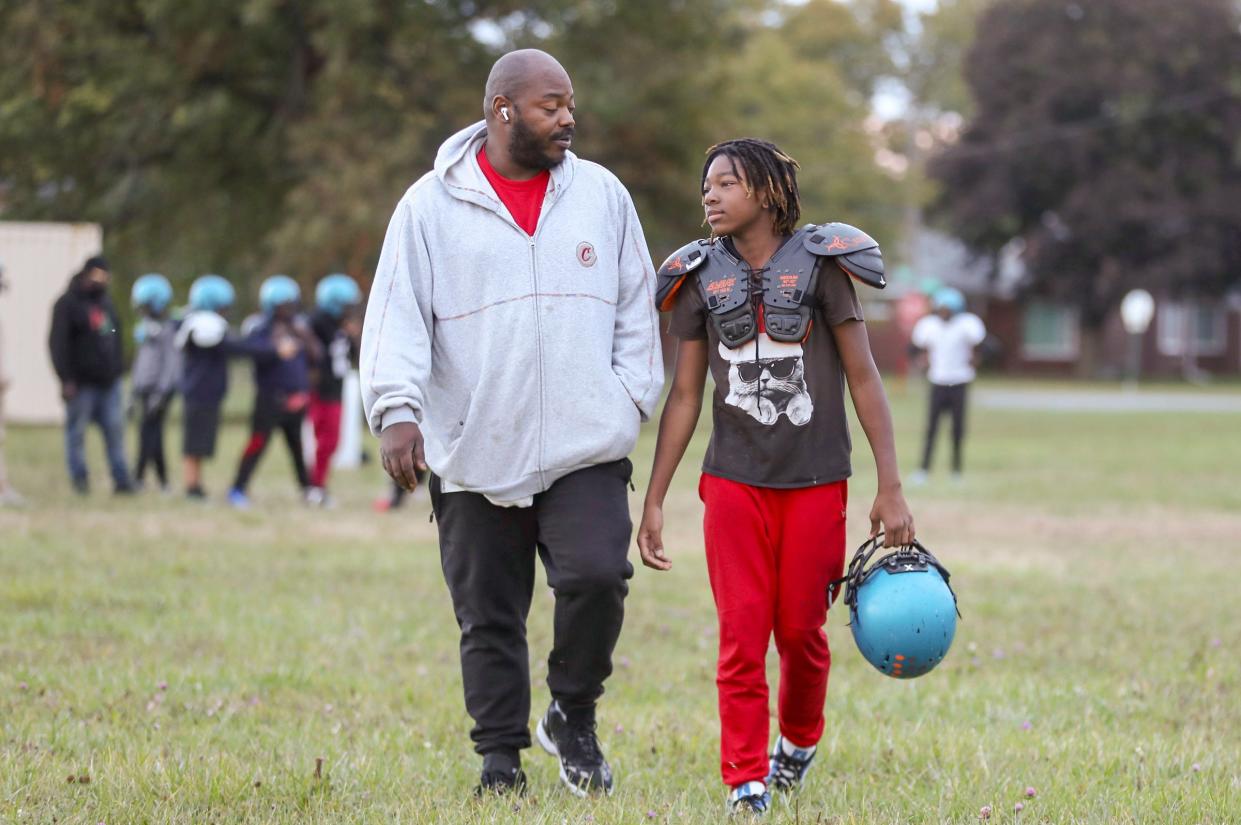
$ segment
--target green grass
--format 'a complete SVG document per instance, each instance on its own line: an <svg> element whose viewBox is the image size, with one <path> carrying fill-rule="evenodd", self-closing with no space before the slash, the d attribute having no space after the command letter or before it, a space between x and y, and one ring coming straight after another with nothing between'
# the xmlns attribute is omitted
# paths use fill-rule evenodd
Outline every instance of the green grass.
<svg viewBox="0 0 1241 825"><path fill-rule="evenodd" d="M424 501L394 515L374 515L368 503L386 487L376 467L337 476L338 510L302 510L281 447L268 454L255 482L256 510L244 514L150 494L130 501L69 496L57 431L14 428L8 446L12 475L34 506L0 513L0 821L17 823L466 822L578 823L713 822L722 818L714 680L714 616L702 557L695 466L706 440L703 428L666 510L673 572L638 571L599 724L619 782L613 798L581 802L558 788L552 760L528 751L532 793L519 803L471 800L477 769L460 694L456 630ZM1222 415L998 413L975 408L965 482L934 481L909 493L922 539L951 567L965 613L952 654L941 668L920 680L899 683L870 670L854 648L842 613L828 619L835 656L820 758L796 804L778 805L772 821L813 823L972 822L989 803L993 822L1241 822L1241 615L1235 597L1241 516L1239 417ZM874 484L869 453L857 426L849 542L861 541ZM537 715L544 705L551 599L541 590L529 622ZM922 420L922 397L890 384L904 467L912 466ZM225 488L244 434L233 423L207 479L216 494ZM634 462L645 477L654 433L648 427ZM92 465L103 480L102 457L92 434Z"/></svg>

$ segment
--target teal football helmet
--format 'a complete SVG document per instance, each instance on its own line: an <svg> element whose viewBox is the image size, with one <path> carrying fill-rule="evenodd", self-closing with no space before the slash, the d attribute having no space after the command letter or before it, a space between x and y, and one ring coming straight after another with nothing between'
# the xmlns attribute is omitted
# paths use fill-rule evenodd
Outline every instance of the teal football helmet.
<svg viewBox="0 0 1241 825"><path fill-rule="evenodd" d="M317 285L315 295L317 307L336 319L340 318L349 306L360 304L362 296L356 281L348 275L340 273L336 273L324 277Z"/></svg>
<svg viewBox="0 0 1241 825"><path fill-rule="evenodd" d="M131 296L132 304L136 307L146 307L156 313L162 313L171 303L173 296L172 286L166 277L158 273L149 273L139 277L133 284Z"/></svg>
<svg viewBox="0 0 1241 825"><path fill-rule="evenodd" d="M916 678L935 668L946 657L954 638L959 613L956 596L949 584L950 575L945 567L919 542L895 550L870 563L882 546L883 533L863 543L852 560L845 577L829 585L829 604L844 583L844 600L850 611L850 626L855 641L864 658L882 673L900 679Z"/></svg>
<svg viewBox="0 0 1241 825"><path fill-rule="evenodd" d="M300 302L301 293L299 284L287 275L278 274L269 277L262 282L259 295L261 308L266 313L270 314L280 305Z"/></svg>
<svg viewBox="0 0 1241 825"><path fill-rule="evenodd" d="M942 287L935 292L932 299L932 305L935 310L945 309L954 314L965 311L967 301L960 290L950 287Z"/></svg>
<svg viewBox="0 0 1241 825"><path fill-rule="evenodd" d="M189 294L189 302L192 309L196 310L218 312L228 308L232 305L235 299L235 292L231 284L224 277L214 274L207 274L198 278L192 283Z"/></svg>

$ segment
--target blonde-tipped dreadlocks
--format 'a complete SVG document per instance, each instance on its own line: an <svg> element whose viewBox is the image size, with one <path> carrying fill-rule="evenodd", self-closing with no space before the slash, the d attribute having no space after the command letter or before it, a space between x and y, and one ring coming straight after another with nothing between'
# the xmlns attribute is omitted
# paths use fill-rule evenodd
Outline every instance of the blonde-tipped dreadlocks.
<svg viewBox="0 0 1241 825"><path fill-rule="evenodd" d="M791 234L796 231L801 212L799 191L796 176L799 166L798 162L769 141L753 138L739 138L718 143L707 150L700 183L705 186L708 169L715 158L726 155L733 164L734 175L739 163L744 172L746 191L751 195L756 190L764 190L775 213L774 228L778 234Z"/></svg>

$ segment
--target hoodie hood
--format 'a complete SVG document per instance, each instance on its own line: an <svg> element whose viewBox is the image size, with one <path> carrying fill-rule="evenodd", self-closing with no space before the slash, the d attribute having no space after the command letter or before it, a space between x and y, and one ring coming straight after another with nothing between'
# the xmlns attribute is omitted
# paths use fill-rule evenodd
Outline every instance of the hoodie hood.
<svg viewBox="0 0 1241 825"><path fill-rule="evenodd" d="M434 166L434 173L454 197L471 202L507 217L507 211L487 180L477 161L477 154L487 137L486 121L479 121L449 137L438 150ZM578 159L573 152L568 151L564 161L550 169L551 178L546 198L549 202L559 197L569 186L574 176Z"/></svg>

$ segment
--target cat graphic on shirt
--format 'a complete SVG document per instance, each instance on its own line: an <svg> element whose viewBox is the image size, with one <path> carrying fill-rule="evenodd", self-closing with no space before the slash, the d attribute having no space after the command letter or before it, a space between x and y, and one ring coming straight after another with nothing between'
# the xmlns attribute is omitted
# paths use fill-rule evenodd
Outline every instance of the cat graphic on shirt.
<svg viewBox="0 0 1241 825"><path fill-rule="evenodd" d="M774 341L765 333L760 332L754 339L735 349L729 349L721 343L719 349L721 357L729 363L729 391L724 403L742 410L762 424L769 426L776 424L782 414L794 425L803 426L809 422L813 414L813 403L805 382L804 353L801 344Z"/></svg>

